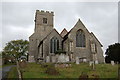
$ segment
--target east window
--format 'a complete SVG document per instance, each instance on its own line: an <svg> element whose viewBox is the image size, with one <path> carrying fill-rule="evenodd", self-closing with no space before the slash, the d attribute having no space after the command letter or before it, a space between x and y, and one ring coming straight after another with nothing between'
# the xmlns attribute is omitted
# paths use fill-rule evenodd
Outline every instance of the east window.
<svg viewBox="0 0 120 80"><path fill-rule="evenodd" d="M76 34L76 47L85 47L86 45L85 32L84 34L83 29L82 31L81 29L77 31Z"/></svg>

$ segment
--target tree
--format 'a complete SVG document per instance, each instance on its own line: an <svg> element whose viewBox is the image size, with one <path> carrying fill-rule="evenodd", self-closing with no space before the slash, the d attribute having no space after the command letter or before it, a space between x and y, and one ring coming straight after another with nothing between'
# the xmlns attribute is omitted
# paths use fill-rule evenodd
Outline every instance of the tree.
<svg viewBox="0 0 120 80"><path fill-rule="evenodd" d="M112 60L116 62L119 62L120 64L120 43L116 43L114 44L113 44L109 46L108 47L105 53L106 55L105 59L106 63L110 63L111 59Z"/></svg>
<svg viewBox="0 0 120 80"><path fill-rule="evenodd" d="M2 56L2 51L0 51L0 59Z"/></svg>
<svg viewBox="0 0 120 80"><path fill-rule="evenodd" d="M12 57L16 59L17 60L22 56L27 56L28 54L28 48L29 42L26 40L21 40L23 39L19 40L13 40L7 43L3 50L2 54L3 58L10 57Z"/></svg>
<svg viewBox="0 0 120 80"><path fill-rule="evenodd" d="M106 56L105 58L105 62L108 63L110 63L111 60L110 60L109 56Z"/></svg>

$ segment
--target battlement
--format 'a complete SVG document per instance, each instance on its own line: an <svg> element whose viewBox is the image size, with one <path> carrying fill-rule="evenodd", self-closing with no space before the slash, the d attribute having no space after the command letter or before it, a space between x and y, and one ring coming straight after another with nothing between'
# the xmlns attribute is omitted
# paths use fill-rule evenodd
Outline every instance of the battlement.
<svg viewBox="0 0 120 80"><path fill-rule="evenodd" d="M53 24L54 20L53 22L54 18L53 20L54 16L54 12L41 10L36 10L35 16L35 20L34 20L36 25L39 25L44 26L43 29L41 27L41 30L46 30L45 29L45 27L48 26L52 29L53 29ZM37 27L36 26L36 28L37 28Z"/></svg>
<svg viewBox="0 0 120 80"><path fill-rule="evenodd" d="M47 14L55 15L54 14L54 12L50 11L38 10L36 10L36 13Z"/></svg>

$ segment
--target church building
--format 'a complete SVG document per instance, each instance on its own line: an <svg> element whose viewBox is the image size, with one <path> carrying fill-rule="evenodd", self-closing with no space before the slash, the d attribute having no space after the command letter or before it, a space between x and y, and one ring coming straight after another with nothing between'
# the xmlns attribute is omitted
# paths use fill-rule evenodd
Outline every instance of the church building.
<svg viewBox="0 0 120 80"><path fill-rule="evenodd" d="M29 46L29 62L36 62L39 60L37 59L42 59L45 63L46 61L46 57L51 56L55 56L55 53L60 50L64 51L69 57L69 61L70 61L74 62L76 58L77 57L81 63L84 59L87 62L92 61L93 59L99 63L105 62L104 61L103 52L102 48L103 46L93 33L88 31L88 30L85 26L81 21L80 19L77 21L73 28L69 31L68 31L64 28L62 32L59 34L57 30L54 27L54 12L45 11L41 10L42 11L36 10L35 19L35 25L34 32L29 38L30 43ZM50 62L52 62L51 59Z"/></svg>

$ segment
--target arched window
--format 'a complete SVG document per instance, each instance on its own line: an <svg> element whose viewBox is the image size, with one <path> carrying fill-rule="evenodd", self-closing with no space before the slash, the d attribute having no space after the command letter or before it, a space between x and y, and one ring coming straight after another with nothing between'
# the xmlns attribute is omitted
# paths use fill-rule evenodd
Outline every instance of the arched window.
<svg viewBox="0 0 120 80"><path fill-rule="evenodd" d="M86 46L86 42L85 35L83 31L83 29L82 31L81 29L77 31L76 34L76 47L85 47Z"/></svg>
<svg viewBox="0 0 120 80"><path fill-rule="evenodd" d="M59 40L55 37L53 37L50 41L50 51L51 53L55 53L55 50L56 52L59 48Z"/></svg>

